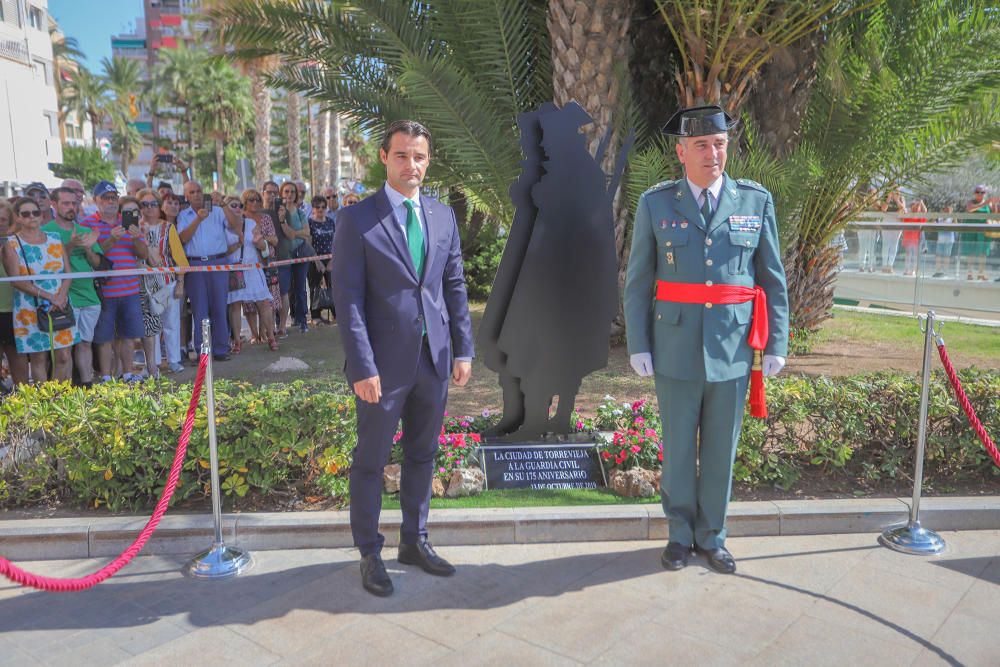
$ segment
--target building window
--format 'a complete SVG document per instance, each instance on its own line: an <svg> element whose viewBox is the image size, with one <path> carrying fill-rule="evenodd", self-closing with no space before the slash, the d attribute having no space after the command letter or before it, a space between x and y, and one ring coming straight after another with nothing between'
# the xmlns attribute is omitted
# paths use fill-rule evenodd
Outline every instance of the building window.
<svg viewBox="0 0 1000 667"><path fill-rule="evenodd" d="M47 64L41 60L35 59L33 63L36 78L43 80L46 86L51 86L50 70Z"/></svg>
<svg viewBox="0 0 1000 667"><path fill-rule="evenodd" d="M44 24L45 26L43 12L39 7L30 6L28 13L29 23L34 29L41 31L45 30Z"/></svg>

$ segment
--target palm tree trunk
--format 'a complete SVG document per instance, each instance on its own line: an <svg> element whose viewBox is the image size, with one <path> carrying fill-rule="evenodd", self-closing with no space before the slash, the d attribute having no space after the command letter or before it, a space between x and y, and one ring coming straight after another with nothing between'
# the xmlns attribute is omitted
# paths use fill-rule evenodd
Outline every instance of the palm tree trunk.
<svg viewBox="0 0 1000 667"><path fill-rule="evenodd" d="M301 102L297 93L289 91L287 96L286 117L288 136L288 153L290 176L292 180L297 181L302 179L301 133Z"/></svg>
<svg viewBox="0 0 1000 667"><path fill-rule="evenodd" d="M195 180L195 164L194 131L194 124L193 113L191 112L190 105L186 105L185 110L186 122L189 135L188 139L189 149L189 153L188 164L190 172L189 176L191 180Z"/></svg>
<svg viewBox="0 0 1000 667"><path fill-rule="evenodd" d="M561 106L575 99L596 122L585 129L591 152L595 152L600 140L613 122L613 113L618 110L622 81L615 65L627 62L630 54L629 29L633 0L549 0L547 23L552 45L553 90L555 102ZM614 206L616 254L619 262L619 291L623 289L628 250L627 231L630 218L624 200L616 194ZM602 168L607 174L613 173L615 159L624 138L615 131L603 159ZM619 314L611 332L617 336L624 332L624 318L619 304Z"/></svg>
<svg viewBox="0 0 1000 667"><path fill-rule="evenodd" d="M329 155L330 112L326 111L317 114L316 119L317 126L317 131L314 135L315 139L315 150L316 154L315 165L316 172L314 178L319 190L329 185L328 170L327 163Z"/></svg>
<svg viewBox="0 0 1000 667"><path fill-rule="evenodd" d="M87 114L92 125L92 148L98 148L97 131L97 115L92 113ZM81 133L82 131L82 125L81 127Z"/></svg>
<svg viewBox="0 0 1000 667"><path fill-rule="evenodd" d="M225 165L224 154L224 147L222 139L220 137L216 137L215 142L215 149L216 169L218 176L218 186L220 191L225 191L224 170Z"/></svg>
<svg viewBox="0 0 1000 667"><path fill-rule="evenodd" d="M331 120L329 142L330 165L329 166L329 177L332 187L337 188L342 177L340 157L342 150L342 135L341 120L338 113L330 112Z"/></svg>
<svg viewBox="0 0 1000 667"><path fill-rule="evenodd" d="M255 181L259 185L264 181L269 179L271 171L270 160L271 99L269 90L265 85L261 70L255 67L250 71L251 85L251 92L254 104L255 119L254 162Z"/></svg>

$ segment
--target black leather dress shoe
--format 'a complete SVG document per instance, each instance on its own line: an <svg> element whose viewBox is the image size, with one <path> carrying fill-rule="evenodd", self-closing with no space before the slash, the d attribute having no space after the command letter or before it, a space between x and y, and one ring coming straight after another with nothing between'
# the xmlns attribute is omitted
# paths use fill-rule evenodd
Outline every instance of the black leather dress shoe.
<svg viewBox="0 0 1000 667"><path fill-rule="evenodd" d="M444 559L437 555L430 543L425 537L413 544L400 543L398 551L398 562L402 564L417 565L427 573L437 576L451 576L456 572L455 568Z"/></svg>
<svg viewBox="0 0 1000 667"><path fill-rule="evenodd" d="M228 361L231 359L231 355L227 354L214 354L213 357L214 360L219 362Z"/></svg>
<svg viewBox="0 0 1000 667"><path fill-rule="evenodd" d="M690 547L677 542L668 542L668 543L661 556L661 563L664 568L671 571L675 571L684 568L687 564L690 551Z"/></svg>
<svg viewBox="0 0 1000 667"><path fill-rule="evenodd" d="M362 557L360 567L363 587L372 594L381 597L387 597L393 594L393 585L382 560L378 554L372 554Z"/></svg>
<svg viewBox="0 0 1000 667"><path fill-rule="evenodd" d="M709 566L714 570L723 574L733 574L736 570L736 564L735 560L729 551L723 547L719 547L714 549L699 549L706 557Z"/></svg>

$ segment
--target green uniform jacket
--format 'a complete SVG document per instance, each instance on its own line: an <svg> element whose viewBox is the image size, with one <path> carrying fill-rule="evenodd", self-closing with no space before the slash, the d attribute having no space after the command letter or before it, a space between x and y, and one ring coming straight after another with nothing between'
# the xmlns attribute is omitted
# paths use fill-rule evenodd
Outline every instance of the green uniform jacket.
<svg viewBox="0 0 1000 667"><path fill-rule="evenodd" d="M709 284L760 285L768 298L769 336L764 354L787 356L788 322L788 301L786 281L779 248L773 200L771 194L759 184L745 179L734 180L724 173L717 209L706 225L686 179L661 183L643 193L637 207L624 293L628 353L652 352L655 372L674 379L720 382L748 375L752 361L752 351L747 342L753 303L725 305L682 304L655 300L656 281Z"/></svg>

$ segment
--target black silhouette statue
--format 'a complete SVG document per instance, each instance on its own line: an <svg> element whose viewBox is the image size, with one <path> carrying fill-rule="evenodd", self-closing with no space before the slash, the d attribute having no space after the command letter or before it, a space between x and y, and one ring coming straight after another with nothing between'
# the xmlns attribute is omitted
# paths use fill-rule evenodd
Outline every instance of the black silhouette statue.
<svg viewBox="0 0 1000 667"><path fill-rule="evenodd" d="M572 433L571 416L582 378L607 364L610 329L617 310L617 263L614 238L613 200L633 137L629 136L616 161L615 172L609 179L600 166L610 139L611 128L602 139L595 156L591 156L580 128L594 121L575 101L561 108L549 103L517 117L523 153L522 172L510 188L515 214L479 332L478 348L487 367L499 374L504 400L504 413L500 423L486 434L488 438L519 442L539 440L546 436ZM556 414L549 418L550 406L558 400Z"/></svg>

